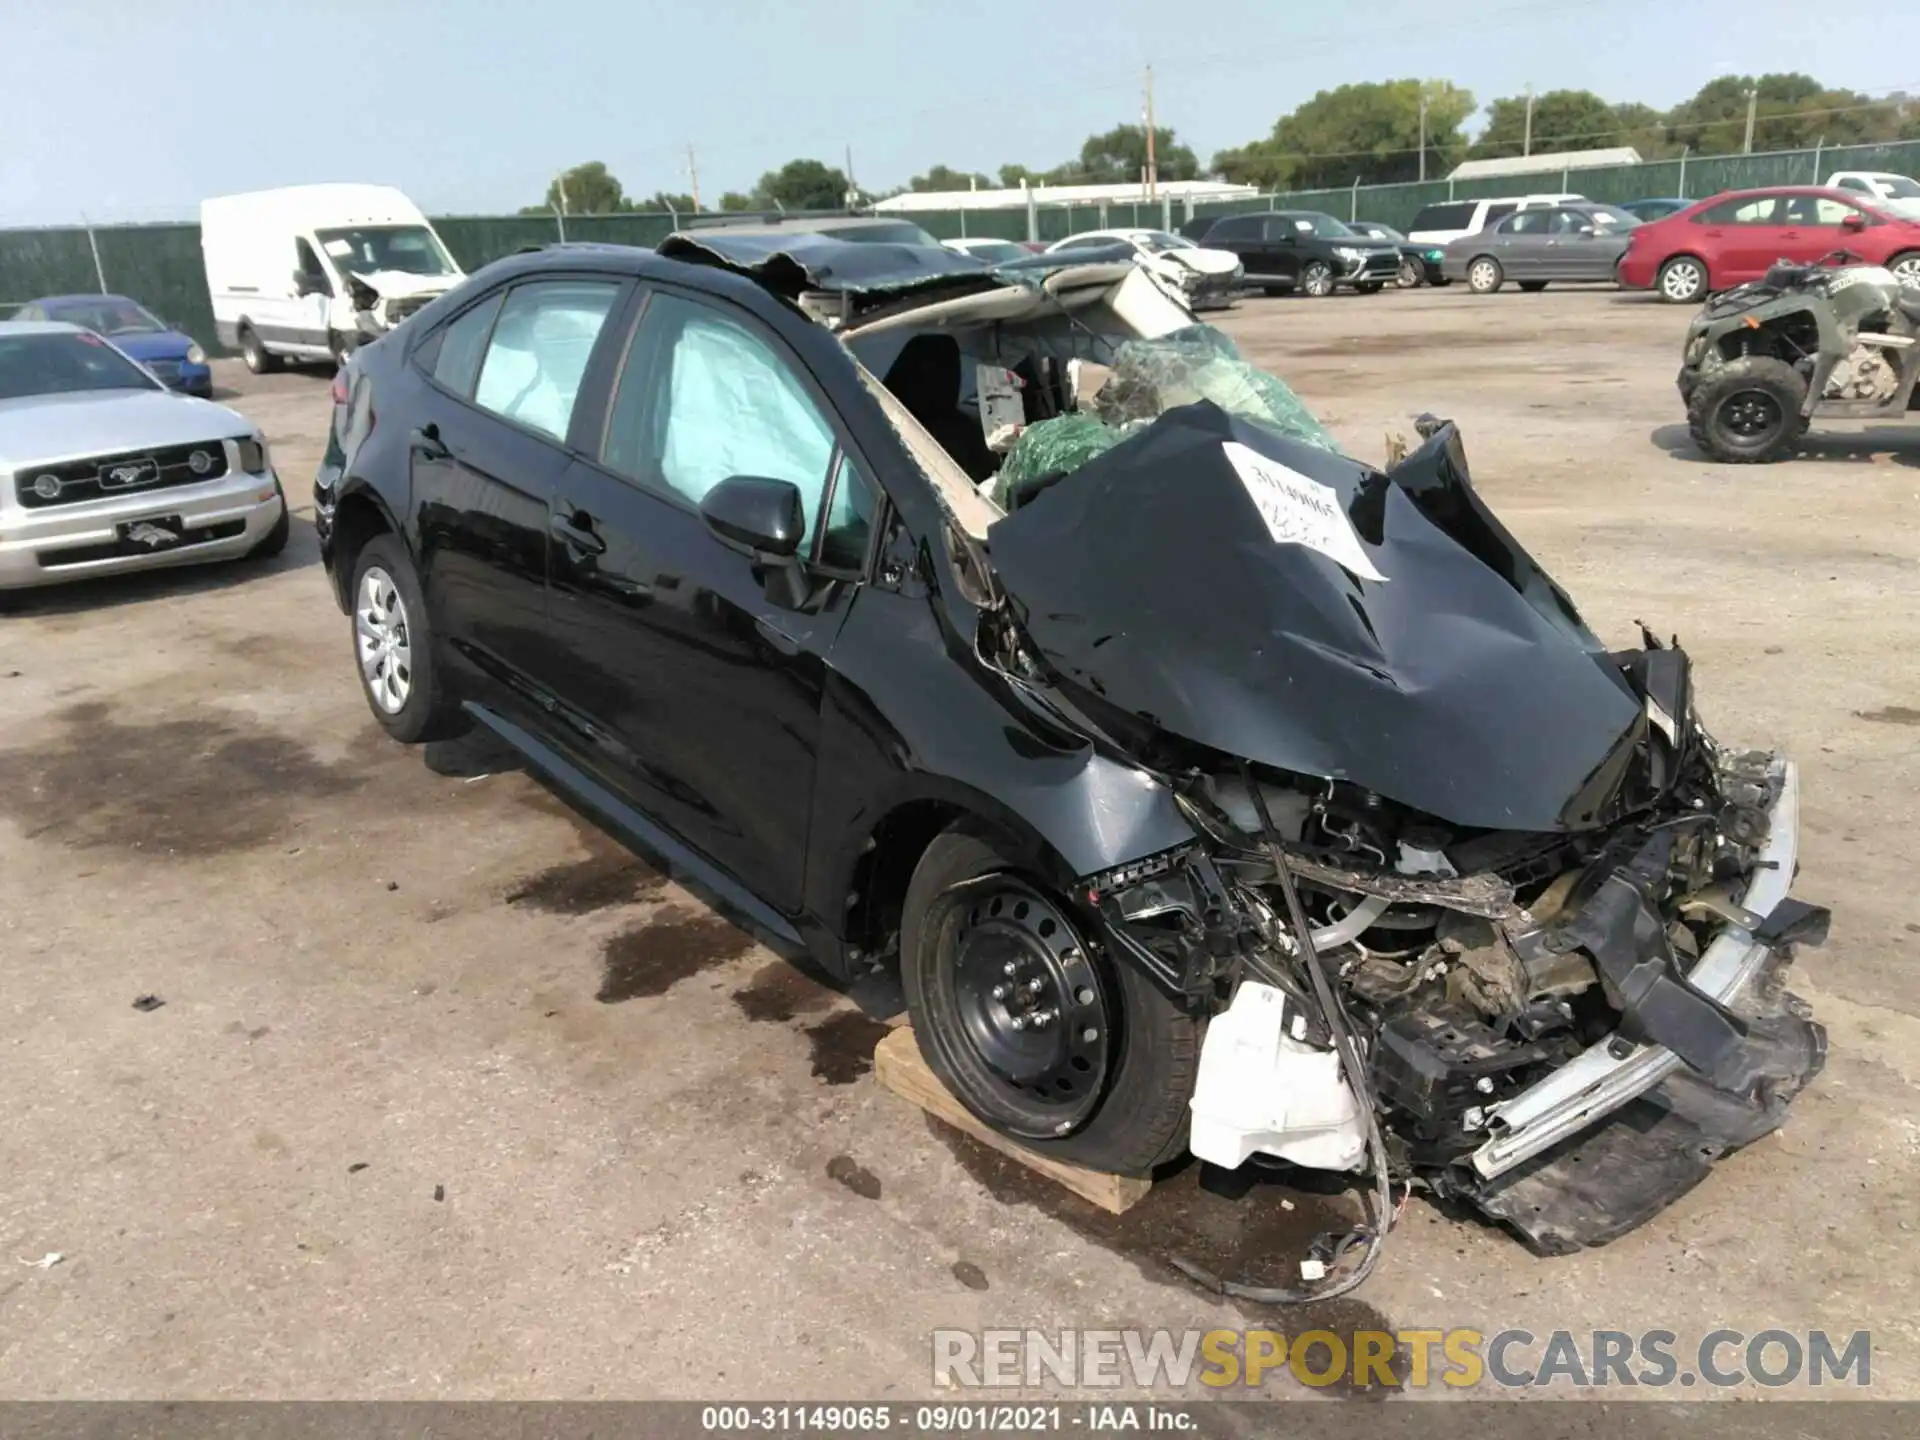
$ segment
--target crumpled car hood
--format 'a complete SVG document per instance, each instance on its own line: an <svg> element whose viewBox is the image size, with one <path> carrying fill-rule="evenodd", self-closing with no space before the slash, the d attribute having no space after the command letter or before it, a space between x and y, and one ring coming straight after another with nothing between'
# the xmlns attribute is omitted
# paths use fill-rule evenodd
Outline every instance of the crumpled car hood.
<svg viewBox="0 0 1920 1440"><path fill-rule="evenodd" d="M1645 730L1644 708L1563 593L1488 512L1472 489L1457 434L1449 424L1388 473L1281 436L1205 402L1175 409L992 524L990 558L1029 641L1064 679L1157 728L1247 760L1307 775L1344 779L1455 825L1545 832L1598 824L1587 782L1616 772L1621 755Z"/></svg>
<svg viewBox="0 0 1920 1440"><path fill-rule="evenodd" d="M945 248L885 243L854 242L807 232L779 234L702 234L698 230L671 234L656 247L659 255L721 266L753 277L785 294L807 289L858 294L941 289L958 285L979 286L991 273L981 260Z"/></svg>

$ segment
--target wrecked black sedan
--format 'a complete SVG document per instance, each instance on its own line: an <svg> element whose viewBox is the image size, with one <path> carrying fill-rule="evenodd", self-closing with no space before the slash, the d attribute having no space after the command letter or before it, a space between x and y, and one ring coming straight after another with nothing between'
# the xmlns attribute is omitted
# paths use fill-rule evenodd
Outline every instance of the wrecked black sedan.
<svg viewBox="0 0 1920 1440"><path fill-rule="evenodd" d="M1384 468L1345 455L1292 394L1130 265L1057 263L996 272L947 252L800 237L689 237L648 252L576 245L496 263L353 357L315 497L323 549L374 717L404 742L482 722L619 832L687 872L762 931L844 978L898 966L925 1058L973 1114L1044 1153L1137 1174L1186 1152L1227 1167L1263 1159L1372 1176L1383 1203L1403 1181L1478 1208L1546 1251L1607 1241L1687 1190L1719 1156L1771 1130L1824 1060L1824 1033L1781 985L1794 942L1822 939L1826 913L1787 897L1796 870L1796 772L1783 758L1723 747L1701 725L1685 651L1654 639L1611 652L1475 493L1455 427L1423 421L1421 444Z"/></svg>

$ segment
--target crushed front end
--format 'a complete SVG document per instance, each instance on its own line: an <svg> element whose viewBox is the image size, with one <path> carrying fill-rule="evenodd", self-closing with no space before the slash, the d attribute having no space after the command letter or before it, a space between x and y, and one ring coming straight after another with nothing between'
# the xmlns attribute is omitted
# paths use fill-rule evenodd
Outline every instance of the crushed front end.
<svg viewBox="0 0 1920 1440"><path fill-rule="evenodd" d="M1795 944L1820 944L1828 915L1787 896L1796 868L1797 777L1787 760L1719 746L1697 718L1688 655L1645 632L1635 650L1605 651L1565 595L1485 508L1470 482L1457 432L1435 421L1422 448L1383 472L1201 403L1165 414L997 523L988 538L1013 611L996 638L1003 663L1037 683L1076 726L1171 786L1196 840L1082 880L1111 947L1210 1020L1192 1104L1192 1153L1226 1167L1263 1157L1334 1171L1367 1170L1375 1121L1393 1178L1475 1207L1548 1254L1605 1242L1643 1222L1701 1180L1714 1160L1772 1130L1824 1062L1825 1034L1783 985ZM1347 1073L1313 966L1327 976L1363 1073ZM1294 887L1307 937L1290 921L1285 886Z"/></svg>

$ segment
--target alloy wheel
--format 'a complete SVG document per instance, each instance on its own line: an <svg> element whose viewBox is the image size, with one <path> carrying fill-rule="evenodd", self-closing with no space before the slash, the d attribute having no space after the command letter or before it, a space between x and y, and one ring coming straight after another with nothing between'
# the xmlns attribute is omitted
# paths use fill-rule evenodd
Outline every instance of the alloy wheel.
<svg viewBox="0 0 1920 1440"><path fill-rule="evenodd" d="M1401 262L1396 277L1396 283L1401 288L1416 288L1421 282L1423 270L1418 263L1410 259L1406 259Z"/></svg>
<svg viewBox="0 0 1920 1440"><path fill-rule="evenodd" d="M1920 290L1920 254L1903 257L1892 267L1892 271L1904 286Z"/></svg>
<svg viewBox="0 0 1920 1440"><path fill-rule="evenodd" d="M1688 302L1697 297L1705 283L1705 277L1698 264L1688 259L1669 264L1663 273L1660 282L1662 293L1668 300L1678 303Z"/></svg>
<svg viewBox="0 0 1920 1440"><path fill-rule="evenodd" d="M1330 295L1334 288L1334 281L1331 269L1323 263L1313 262L1306 267L1302 276L1303 287L1310 296L1323 297Z"/></svg>
<svg viewBox="0 0 1920 1440"><path fill-rule="evenodd" d="M405 604L391 576L380 566L369 566L361 578L354 614L358 657L367 688L375 704L387 714L397 714L405 705L411 692L413 673L409 627Z"/></svg>

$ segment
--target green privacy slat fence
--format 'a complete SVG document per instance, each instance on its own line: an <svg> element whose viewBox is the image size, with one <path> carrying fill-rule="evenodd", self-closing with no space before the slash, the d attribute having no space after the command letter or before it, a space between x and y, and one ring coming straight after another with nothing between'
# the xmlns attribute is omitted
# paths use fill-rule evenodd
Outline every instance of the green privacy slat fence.
<svg viewBox="0 0 1920 1440"><path fill-rule="evenodd" d="M1920 173L1920 140L1887 144L1699 158L1461 182L1445 181L1287 193L1196 205L1122 204L1036 207L1032 219L1042 242L1101 227L1156 227L1193 218L1280 208L1316 209L1344 218L1363 218L1405 229L1422 206L1441 201L1545 190L1577 192L1600 202L1669 196L1701 198L1730 189L1786 184L1816 184L1838 169ZM94 227L65 227L0 230L0 319L20 303L44 295L105 289L131 295L212 349L214 330L195 223ZM448 216L433 222L457 260L468 272L527 246L549 244L562 237L555 216ZM570 217L563 223L568 240L652 246L676 228L681 218L668 212ZM921 212L910 216L940 239L974 236L1027 240L1029 212L1018 210Z"/></svg>

